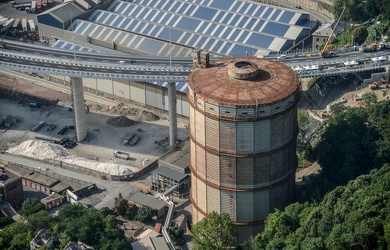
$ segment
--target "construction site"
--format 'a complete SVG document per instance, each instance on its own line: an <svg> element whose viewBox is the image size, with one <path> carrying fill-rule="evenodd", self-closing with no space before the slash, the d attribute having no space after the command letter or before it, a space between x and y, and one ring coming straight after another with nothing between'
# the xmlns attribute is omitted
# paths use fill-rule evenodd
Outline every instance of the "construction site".
<svg viewBox="0 0 390 250"><path fill-rule="evenodd" d="M203 177L201 162L195 163L199 165L196 178L189 177L188 162L190 149L188 141L189 135L188 127L189 119L178 115L177 147L173 152L169 140L169 112L137 105L133 103L127 103L88 93L85 94L85 111L87 118L87 138L81 142L77 142L73 107L69 86L49 82L41 76L3 71L0 76L0 105L1 109L0 150L5 155L16 155L28 159L38 159L42 167L35 171L47 178L55 178L60 175L82 181L86 192L79 197L78 203L90 207L100 208L113 206L114 199L120 192L125 199L131 197L140 190L154 194L170 194L187 215L192 214L186 220L192 217L195 221L202 219L205 204L202 197L203 187L199 186ZM362 105L362 94L374 92L379 100L389 99L387 73L371 74L371 78L362 80L360 76L352 75L319 78L314 83L307 79L300 79L302 86L302 93L296 107L309 111L312 121L310 126L314 130L321 123L325 122L330 113L329 108L332 104L341 103L347 106L356 107ZM299 171L292 178L300 186L305 180L305 176L317 173L321 167L315 163ZM195 209L188 199L193 180L197 182L194 193L198 198ZM228 71L240 75L241 67L248 68L251 64L237 61L236 71ZM215 134L210 130L209 144L215 144ZM90 190L90 183L94 183L97 191ZM222 147L227 143L221 143L221 151L230 149ZM187 140L186 147L180 144ZM195 122L190 129L196 129ZM231 137L223 137L225 141ZM319 134L313 138L320 138ZM265 210L262 215L266 216Z"/></svg>

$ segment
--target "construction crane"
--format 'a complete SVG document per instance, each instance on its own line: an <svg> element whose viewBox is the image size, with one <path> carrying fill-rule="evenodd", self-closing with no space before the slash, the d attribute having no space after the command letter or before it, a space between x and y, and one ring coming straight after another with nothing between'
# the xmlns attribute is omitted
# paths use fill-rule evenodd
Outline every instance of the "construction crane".
<svg viewBox="0 0 390 250"><path fill-rule="evenodd" d="M323 49L319 53L319 55L323 58L329 58L334 56L336 55L332 52L330 51L334 48L332 46L331 48L329 44L333 36L334 32L337 27L339 22L341 19L346 8L347 7L344 7L340 15L340 16L337 21Z"/></svg>

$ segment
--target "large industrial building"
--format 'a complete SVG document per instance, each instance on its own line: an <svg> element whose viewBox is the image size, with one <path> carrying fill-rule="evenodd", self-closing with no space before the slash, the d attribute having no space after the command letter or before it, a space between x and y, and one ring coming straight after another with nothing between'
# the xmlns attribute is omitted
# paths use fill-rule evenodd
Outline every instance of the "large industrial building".
<svg viewBox="0 0 390 250"><path fill-rule="evenodd" d="M185 1L181 0L136 0L125 1L116 0L101 2L97 0L84 8L77 2L64 4L38 15L39 31L40 37L52 43L57 39L74 36L80 39L122 51L158 56L191 57L191 49L199 49L207 51L212 55L232 56L249 54L256 55L287 50L295 47L305 39L316 26L316 22L311 20L309 14L301 10L284 8L251 1L235 0L212 0L208 1L198 0Z"/></svg>
<svg viewBox="0 0 390 250"><path fill-rule="evenodd" d="M227 58L210 62L201 61L201 66L193 71L189 77L188 99L190 106L190 120L189 131L191 144L190 167L192 176L191 185L191 198L193 209L193 223L200 221L212 211L228 213L238 229L239 239L244 240L257 235L263 229L266 216L277 208L281 209L293 201L295 186L295 173L297 165L296 148L296 137L298 133L297 116L297 105L300 93L300 81L298 75L289 67L281 63L264 59L240 57L241 58Z"/></svg>

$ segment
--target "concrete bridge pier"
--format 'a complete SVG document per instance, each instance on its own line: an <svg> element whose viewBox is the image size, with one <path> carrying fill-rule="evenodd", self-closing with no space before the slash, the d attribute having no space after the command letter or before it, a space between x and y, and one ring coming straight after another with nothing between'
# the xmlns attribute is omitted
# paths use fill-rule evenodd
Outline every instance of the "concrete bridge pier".
<svg viewBox="0 0 390 250"><path fill-rule="evenodd" d="M73 102L75 118L75 126L77 138L77 141L80 142L87 138L87 128L86 115L84 103L84 96L82 80L81 78L73 77L71 77L72 93Z"/></svg>
<svg viewBox="0 0 390 250"><path fill-rule="evenodd" d="M177 109L176 102L177 104L176 95L176 84L175 82L172 82L168 83L168 99L169 107L168 105L169 111L169 142L171 147L174 147L176 144L178 135L177 134Z"/></svg>

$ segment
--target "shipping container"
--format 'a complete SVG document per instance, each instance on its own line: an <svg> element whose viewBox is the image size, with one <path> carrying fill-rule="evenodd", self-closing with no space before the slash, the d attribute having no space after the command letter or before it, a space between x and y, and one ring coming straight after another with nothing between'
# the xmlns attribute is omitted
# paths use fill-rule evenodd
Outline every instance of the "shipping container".
<svg viewBox="0 0 390 250"><path fill-rule="evenodd" d="M36 1L32 1L31 11L29 12L34 13L36 12Z"/></svg>
<svg viewBox="0 0 390 250"><path fill-rule="evenodd" d="M8 18L2 17L4 18L0 18L0 25L1 25L5 24L8 20Z"/></svg>
<svg viewBox="0 0 390 250"><path fill-rule="evenodd" d="M22 20L22 27L23 31L27 31L27 20L28 19L24 18Z"/></svg>
<svg viewBox="0 0 390 250"><path fill-rule="evenodd" d="M20 18L16 18L15 22L13 24L12 28L17 28L20 22Z"/></svg>
<svg viewBox="0 0 390 250"><path fill-rule="evenodd" d="M35 32L36 31L36 27L33 20L32 20L27 21L29 22L30 30Z"/></svg>
<svg viewBox="0 0 390 250"><path fill-rule="evenodd" d="M3 24L1 28L1 32L5 32L7 30L11 27L12 27L15 20L15 19L12 18L8 20L7 19L6 23Z"/></svg>

